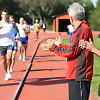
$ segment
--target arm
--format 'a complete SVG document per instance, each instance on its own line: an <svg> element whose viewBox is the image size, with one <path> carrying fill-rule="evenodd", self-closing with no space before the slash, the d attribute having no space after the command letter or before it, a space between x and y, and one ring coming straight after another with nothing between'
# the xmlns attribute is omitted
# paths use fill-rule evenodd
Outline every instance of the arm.
<svg viewBox="0 0 100 100"><path fill-rule="evenodd" d="M0 30L3 28L1 24L1 21L0 24ZM1 32L0 35L1 37Z"/></svg>
<svg viewBox="0 0 100 100"><path fill-rule="evenodd" d="M68 46L70 45L63 45L65 44L56 45L59 43L55 44L57 43L53 41L51 42L53 43L43 44L40 46L44 49L42 50L48 50L53 52L58 55L62 57L77 57L77 55L82 51L81 47L80 49L78 45L74 47Z"/></svg>
<svg viewBox="0 0 100 100"><path fill-rule="evenodd" d="M53 45L49 43L48 45L47 43L47 47L45 44L44 48L45 46L47 51L48 50L49 50L60 56L69 58L74 57L72 58L77 57L78 57L78 56L83 50L77 45L79 45L79 41L83 38L85 40L89 40L89 38L92 38L92 34L90 28L87 28L86 26L86 28L82 30L81 27L78 31L77 29L77 32L73 34L72 39L72 41L71 46L66 45L62 44L61 43L58 47L54 42Z"/></svg>
<svg viewBox="0 0 100 100"><path fill-rule="evenodd" d="M60 44L59 46L58 46L54 44L53 44L51 48L50 47L50 51L51 51L58 55L62 57L70 57L68 58L73 57L77 57L78 55L82 50L83 49L80 49L77 45L74 47L67 45Z"/></svg>
<svg viewBox="0 0 100 100"><path fill-rule="evenodd" d="M82 49L78 47L80 46L76 45L78 46L70 46L62 44L59 43L59 40L57 41L50 39L46 41L49 43L47 44L43 44L41 45L44 51L45 50L49 50L62 57L75 57L79 54L77 53L80 53Z"/></svg>
<svg viewBox="0 0 100 100"><path fill-rule="evenodd" d="M78 56L83 50L78 46L79 42L82 38L85 40L89 40L89 38L92 38L92 33L90 29L91 28L85 27L81 27L78 31L77 29L77 33L74 33L72 37L72 41L71 46L66 45L62 44L58 46L54 45L51 47L50 51L54 52L55 53L60 56L65 57L70 57L68 58L72 57L75 58L73 57L78 57Z"/></svg>
<svg viewBox="0 0 100 100"><path fill-rule="evenodd" d="M17 42L21 41L20 40L19 32L15 37L15 41Z"/></svg>
<svg viewBox="0 0 100 100"><path fill-rule="evenodd" d="M30 33L30 29L28 25L26 25L25 29L25 33Z"/></svg>
<svg viewBox="0 0 100 100"><path fill-rule="evenodd" d="M90 37L89 42L87 41L82 40L79 42L79 46L83 49L87 48L85 49L89 50L94 53L98 56L100 56L100 50L96 48L91 40L91 39Z"/></svg>
<svg viewBox="0 0 100 100"><path fill-rule="evenodd" d="M100 57L100 50L95 47L93 47L92 50L92 52L96 54L96 55Z"/></svg>
<svg viewBox="0 0 100 100"><path fill-rule="evenodd" d="M13 23L13 27L17 29L18 33L19 33L18 27L17 26L15 22Z"/></svg>
<svg viewBox="0 0 100 100"><path fill-rule="evenodd" d="M20 37L19 31L18 27L14 21L13 25L14 29L15 27L17 32L16 39L17 41Z"/></svg>

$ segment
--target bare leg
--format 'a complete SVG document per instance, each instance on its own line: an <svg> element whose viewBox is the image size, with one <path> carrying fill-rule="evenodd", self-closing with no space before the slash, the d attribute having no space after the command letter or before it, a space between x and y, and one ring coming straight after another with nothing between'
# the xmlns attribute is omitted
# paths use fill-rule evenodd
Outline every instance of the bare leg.
<svg viewBox="0 0 100 100"><path fill-rule="evenodd" d="M22 49L23 53L22 51L23 55L22 53L23 57L23 61L25 61L26 53L27 48L27 44L22 44L23 50Z"/></svg>
<svg viewBox="0 0 100 100"><path fill-rule="evenodd" d="M7 79L11 78L10 70L11 60L12 50L8 50L6 56L5 55L4 65L6 72L4 80L9 80Z"/></svg>
<svg viewBox="0 0 100 100"><path fill-rule="evenodd" d="M13 51L12 54L11 62L10 69L11 70L12 70L15 63L15 59L16 53L18 51ZM11 72L12 72L13 71L11 71Z"/></svg>
<svg viewBox="0 0 100 100"><path fill-rule="evenodd" d="M37 40L39 36L38 37L39 33L40 32L36 32L35 35L35 40Z"/></svg>
<svg viewBox="0 0 100 100"><path fill-rule="evenodd" d="M23 46L22 48L22 43L19 42L18 47L19 52L20 56L19 54L19 60L22 60L22 50Z"/></svg>
<svg viewBox="0 0 100 100"><path fill-rule="evenodd" d="M39 36L39 32L37 32L36 35L37 35L36 37L38 40Z"/></svg>
<svg viewBox="0 0 100 100"><path fill-rule="evenodd" d="M3 66L6 73L7 73L7 65L6 60L6 56L1 56L2 63L2 67Z"/></svg>
<svg viewBox="0 0 100 100"><path fill-rule="evenodd" d="M6 56L7 68L7 70L11 70L10 69L11 62L12 50L8 50Z"/></svg>

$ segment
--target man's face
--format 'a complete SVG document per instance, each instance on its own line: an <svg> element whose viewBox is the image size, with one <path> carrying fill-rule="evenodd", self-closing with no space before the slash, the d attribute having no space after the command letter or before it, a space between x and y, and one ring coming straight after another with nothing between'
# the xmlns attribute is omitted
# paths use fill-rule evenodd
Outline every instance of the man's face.
<svg viewBox="0 0 100 100"><path fill-rule="evenodd" d="M14 20L10 15L9 20Z"/></svg>
<svg viewBox="0 0 100 100"><path fill-rule="evenodd" d="M7 12L2 12L1 17L3 18L1 19L7 20L8 18L9 17Z"/></svg>
<svg viewBox="0 0 100 100"><path fill-rule="evenodd" d="M19 21L22 25L24 23L24 19L22 18L21 17Z"/></svg>

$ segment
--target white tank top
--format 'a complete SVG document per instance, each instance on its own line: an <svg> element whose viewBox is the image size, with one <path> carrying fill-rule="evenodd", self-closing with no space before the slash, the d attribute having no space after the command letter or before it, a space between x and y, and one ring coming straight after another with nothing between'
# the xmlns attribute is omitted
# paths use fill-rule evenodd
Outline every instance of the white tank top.
<svg viewBox="0 0 100 100"><path fill-rule="evenodd" d="M0 23L2 26L2 28L0 30L0 46L6 46L13 45L14 41L14 36L12 32L13 25L11 24L4 24L1 20Z"/></svg>
<svg viewBox="0 0 100 100"><path fill-rule="evenodd" d="M17 26L19 31L20 37L26 37L26 35L23 28L19 23Z"/></svg>

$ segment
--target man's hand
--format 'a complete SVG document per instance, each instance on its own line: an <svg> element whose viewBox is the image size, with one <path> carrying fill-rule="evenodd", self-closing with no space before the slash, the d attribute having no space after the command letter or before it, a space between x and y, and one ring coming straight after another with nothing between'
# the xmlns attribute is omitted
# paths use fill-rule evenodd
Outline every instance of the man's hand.
<svg viewBox="0 0 100 100"><path fill-rule="evenodd" d="M79 41L79 47L81 47L83 49L87 48L86 47L86 41L82 39L82 40Z"/></svg>
<svg viewBox="0 0 100 100"><path fill-rule="evenodd" d="M55 45L59 46L61 42L61 39L57 38L55 39L57 40L49 39L47 41L48 44L42 44L41 46L43 50L49 50L54 43Z"/></svg>
<svg viewBox="0 0 100 100"><path fill-rule="evenodd" d="M80 40L79 45L82 49L86 48L88 50L93 51L94 46L92 40L91 42L91 38L90 37L89 42L84 40Z"/></svg>
<svg viewBox="0 0 100 100"><path fill-rule="evenodd" d="M47 43L51 45L55 44L55 45L59 46L61 42L61 40L60 39L56 37L56 40L50 39L47 40Z"/></svg>
<svg viewBox="0 0 100 100"><path fill-rule="evenodd" d="M53 45L55 40L51 39L48 39L47 42L49 45Z"/></svg>
<svg viewBox="0 0 100 100"><path fill-rule="evenodd" d="M43 50L49 50L51 47L51 45L47 44L42 44L41 47Z"/></svg>

